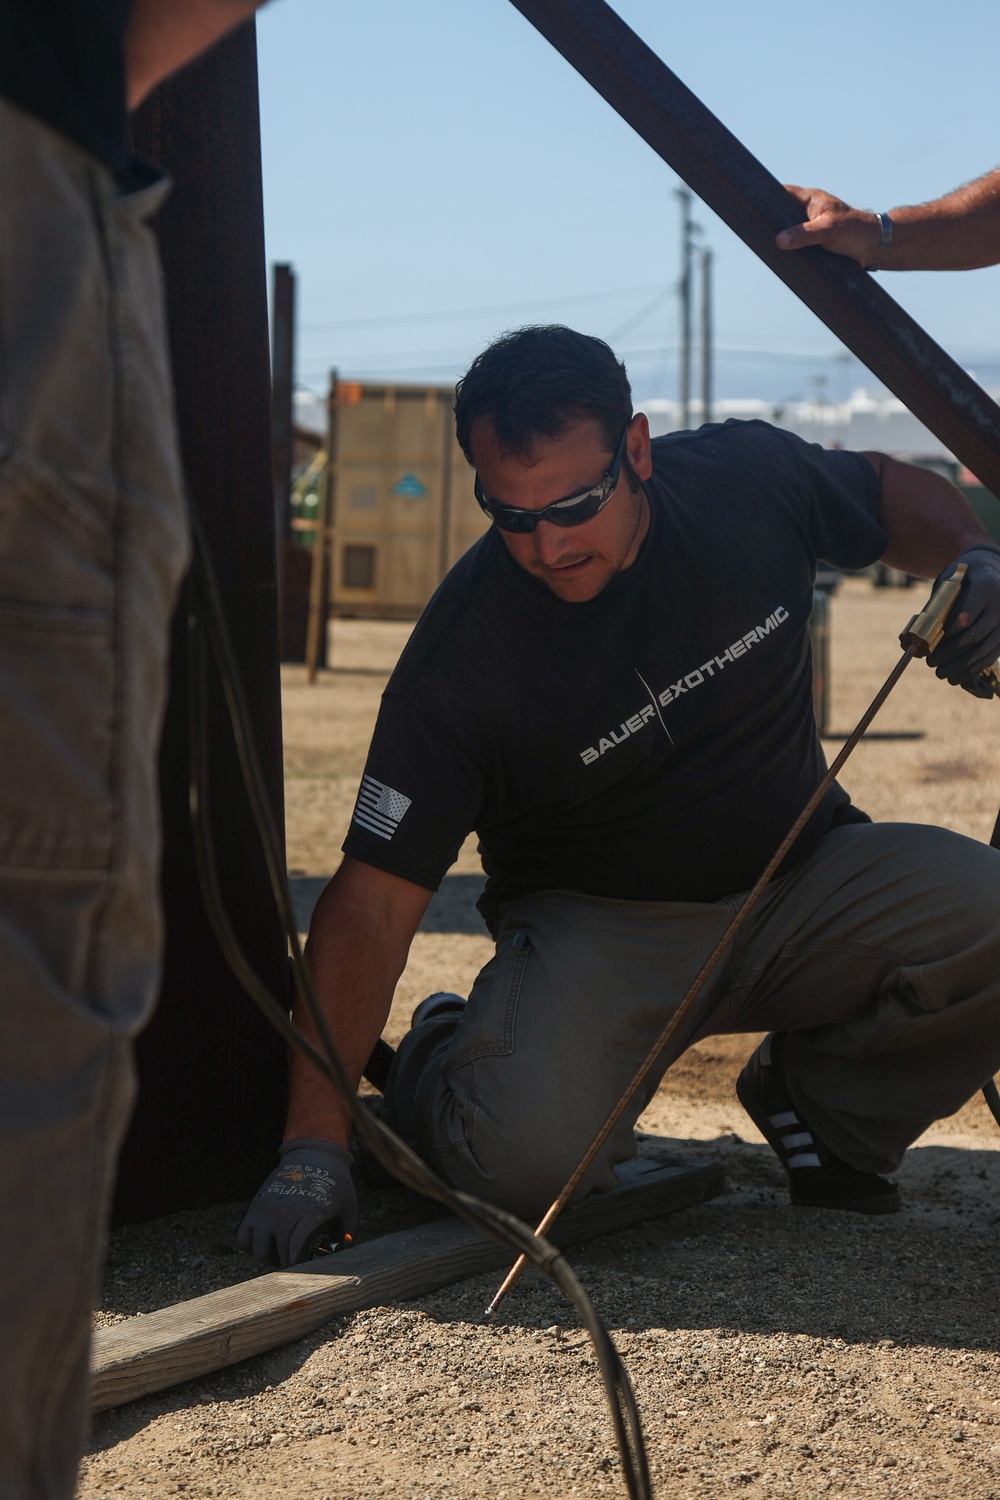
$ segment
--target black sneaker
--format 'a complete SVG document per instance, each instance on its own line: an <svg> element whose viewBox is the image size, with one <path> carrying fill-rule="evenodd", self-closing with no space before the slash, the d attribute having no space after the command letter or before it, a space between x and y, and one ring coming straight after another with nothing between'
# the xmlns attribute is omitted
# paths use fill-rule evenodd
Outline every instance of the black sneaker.
<svg viewBox="0 0 1000 1500"><path fill-rule="evenodd" d="M423 1021L451 1013L456 1014L463 1010L467 1002L462 996L452 992L435 992L420 1002L414 1010L411 1019L411 1030Z"/></svg>
<svg viewBox="0 0 1000 1500"><path fill-rule="evenodd" d="M749 1060L738 1079L736 1089L740 1102L779 1158L788 1175L792 1205L840 1209L869 1214L884 1214L899 1211L902 1202L896 1183L874 1173L860 1171L847 1164L819 1141L798 1113L787 1090L782 1062L784 1035L769 1035Z"/></svg>

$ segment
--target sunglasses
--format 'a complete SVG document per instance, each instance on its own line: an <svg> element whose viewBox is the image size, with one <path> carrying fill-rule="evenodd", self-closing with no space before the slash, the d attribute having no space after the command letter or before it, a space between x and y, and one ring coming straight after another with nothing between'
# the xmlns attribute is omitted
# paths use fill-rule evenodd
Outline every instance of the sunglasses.
<svg viewBox="0 0 1000 1500"><path fill-rule="evenodd" d="M489 518L502 530L514 533L532 533L539 522L544 520L561 527L574 527L591 520L608 504L618 484L626 444L627 428L619 442L612 464L598 484L588 490L552 503L538 510L530 510L506 505L490 500L485 496L478 471L475 476L474 492L479 505Z"/></svg>

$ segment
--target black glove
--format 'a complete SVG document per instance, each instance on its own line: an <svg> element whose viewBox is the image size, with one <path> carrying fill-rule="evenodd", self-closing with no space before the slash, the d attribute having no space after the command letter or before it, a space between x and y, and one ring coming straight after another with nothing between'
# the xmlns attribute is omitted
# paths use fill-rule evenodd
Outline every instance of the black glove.
<svg viewBox="0 0 1000 1500"><path fill-rule="evenodd" d="M985 698L994 696L994 689L977 675L1000 657L1000 549L987 542L967 549L938 576L935 585L950 577L959 561L967 564L967 571L962 590L949 615L942 641L927 659L939 677L963 688L975 696ZM958 624L961 617L967 617L964 624Z"/></svg>
<svg viewBox="0 0 1000 1500"><path fill-rule="evenodd" d="M321 1237L337 1239L358 1234L359 1218L356 1194L350 1173L353 1157L347 1149L319 1139L300 1138L286 1141L279 1150L280 1164L267 1179L251 1203L237 1233L236 1246L269 1265L285 1267L308 1259Z"/></svg>

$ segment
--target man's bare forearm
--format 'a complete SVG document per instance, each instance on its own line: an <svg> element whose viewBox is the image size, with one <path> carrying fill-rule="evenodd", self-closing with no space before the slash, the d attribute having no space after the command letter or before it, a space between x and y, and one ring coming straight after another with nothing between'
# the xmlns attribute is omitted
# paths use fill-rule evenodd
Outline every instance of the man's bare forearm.
<svg viewBox="0 0 1000 1500"><path fill-rule="evenodd" d="M367 1060L383 1030L397 982L405 966L411 940L430 898L430 892L348 859L320 897L311 925L306 956L330 1032L356 1089ZM310 1062L294 1051L291 1058L290 1097L286 1138L313 1137L348 1145L351 1125L350 1109ZM317 1040L314 1028L300 1001L293 1009L295 1021L312 1041Z"/></svg>
<svg viewBox="0 0 1000 1500"><path fill-rule="evenodd" d="M873 265L889 270L955 270L980 268L1000 262L1000 172L999 168L941 198L921 205L893 208L890 212L893 228L891 245L876 255Z"/></svg>
<svg viewBox="0 0 1000 1500"><path fill-rule="evenodd" d="M962 493L945 478L931 470L898 461L883 454L871 452L862 455L871 461L879 477L881 490L880 520L889 540L882 560L887 564L920 578L933 578L967 548L990 540Z"/></svg>
<svg viewBox="0 0 1000 1500"><path fill-rule="evenodd" d="M823 190L788 185L788 191L799 200L806 215L803 222L777 234L777 246L790 251L818 245L853 259L866 268L890 270L969 270L1000 263L1000 167L951 193L920 205L899 207L888 210L892 225L891 243L880 250L881 227L874 211L857 209Z"/></svg>
<svg viewBox="0 0 1000 1500"><path fill-rule="evenodd" d="M265 0L134 0L126 32L125 47L128 108L133 110L159 83L219 41L224 35L252 15Z"/></svg>

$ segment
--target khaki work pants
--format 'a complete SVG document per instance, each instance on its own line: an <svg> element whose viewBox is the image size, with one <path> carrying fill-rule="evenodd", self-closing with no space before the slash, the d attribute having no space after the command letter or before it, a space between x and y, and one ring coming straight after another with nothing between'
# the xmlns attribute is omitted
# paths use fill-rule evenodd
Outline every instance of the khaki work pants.
<svg viewBox="0 0 1000 1500"><path fill-rule="evenodd" d="M1000 1068L1000 851L933 826L858 824L831 831L803 864L769 887L717 970L702 1015L660 1065L613 1131L580 1190L612 1188L617 1164L635 1155L633 1127L670 1062L691 1042L713 1033L787 1031L785 1058L791 1094L801 1115L829 1147L858 1169L884 1173L897 1168L907 1147L936 1119L953 1113ZM450 1182L532 1219L554 1198L731 919L743 896L702 904L615 901L566 891L550 891L517 900L504 915L495 957L479 975L464 1013L425 1021L405 1036L387 1088L387 1116Z"/></svg>
<svg viewBox="0 0 1000 1500"><path fill-rule="evenodd" d="M157 989L161 940L156 754L165 696L167 629L188 552L155 244L144 221L166 191L162 182L124 196L89 154L0 98L0 1217L0 1495L5 1500L69 1500L86 1431L89 1330L116 1157L133 1098L130 1039L148 1016Z"/></svg>

